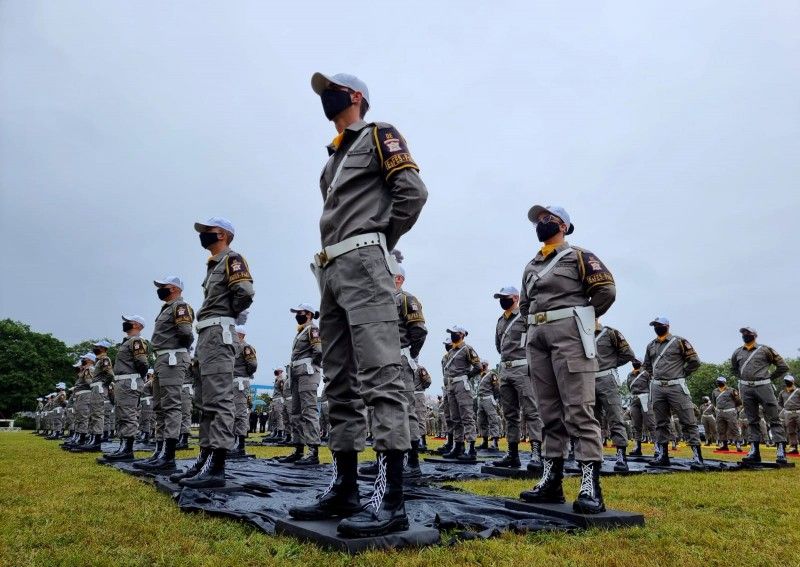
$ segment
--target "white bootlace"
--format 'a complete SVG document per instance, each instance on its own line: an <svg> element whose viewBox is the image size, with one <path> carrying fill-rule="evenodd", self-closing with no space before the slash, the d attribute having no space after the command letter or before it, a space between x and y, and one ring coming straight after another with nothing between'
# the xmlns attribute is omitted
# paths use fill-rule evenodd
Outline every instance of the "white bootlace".
<svg viewBox="0 0 800 567"><path fill-rule="evenodd" d="M197 475L198 476L207 472L210 468L211 467L212 455L209 455Z"/></svg>
<svg viewBox="0 0 800 567"><path fill-rule="evenodd" d="M536 488L542 488L549 481L550 475L553 465L553 460L545 458L546 459L542 459L543 469L542 477L539 482L536 486Z"/></svg>
<svg viewBox="0 0 800 567"><path fill-rule="evenodd" d="M585 494L591 498L594 498L594 490L593 467L592 463L585 463L581 465L582 475L579 491L580 494Z"/></svg>
<svg viewBox="0 0 800 567"><path fill-rule="evenodd" d="M338 475L337 460L335 456L334 456L332 464L332 477L330 482L328 486L325 490L321 495L320 498L325 496L330 493L333 489L337 479Z"/></svg>
<svg viewBox="0 0 800 567"><path fill-rule="evenodd" d="M379 455L377 463L378 465L378 472L375 480L373 493L367 505L372 505L376 512L379 510L387 488L386 467L386 459L385 455Z"/></svg>

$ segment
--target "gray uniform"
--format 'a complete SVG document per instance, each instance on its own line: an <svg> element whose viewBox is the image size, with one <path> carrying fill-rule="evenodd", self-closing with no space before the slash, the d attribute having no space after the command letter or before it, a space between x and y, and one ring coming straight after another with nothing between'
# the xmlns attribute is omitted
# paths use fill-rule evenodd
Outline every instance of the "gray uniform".
<svg viewBox="0 0 800 567"><path fill-rule="evenodd" d="M429 414L426 397L425 390L430 387L432 380L430 375L424 367L418 366L417 370L414 374L414 409L419 425L420 435L432 434L433 430L428 426Z"/></svg>
<svg viewBox="0 0 800 567"><path fill-rule="evenodd" d="M185 374L183 383L181 387L181 418L180 435L186 435L190 434L194 394L194 385L197 379L198 367L197 362L195 357L190 363Z"/></svg>
<svg viewBox="0 0 800 567"><path fill-rule="evenodd" d="M321 326L325 375L331 380L327 389L331 423L330 448L334 451L363 451L366 437L365 405L375 407L374 446L377 451L409 450L408 405L400 372L401 360L397 311L394 300L395 285L387 265L387 253L415 223L427 198L427 191L402 137L390 124L368 124L361 120L346 127L338 148L328 147L330 156L322 172L320 186L324 203L320 224L322 246L327 247L360 235L379 233L385 236L385 246L363 246L338 256L318 272L321 295ZM330 188L338 168L340 173L334 188ZM345 166L339 168L346 156Z"/></svg>
<svg viewBox="0 0 800 567"><path fill-rule="evenodd" d="M521 437L528 437L531 442L542 442L542 423L534 392L533 381L530 375L526 351L527 323L526 317L517 309L507 314L503 313L496 323L495 342L496 348L501 357L500 368L500 398L507 429L507 440L512 443L518 443ZM521 416L527 427L527 434L521 434Z"/></svg>
<svg viewBox="0 0 800 567"><path fill-rule="evenodd" d="M475 350L470 345L463 343L456 345L447 353L444 365L445 383L447 387L447 394L450 418L453 429L454 441L471 443L475 441L477 435L473 392L469 381L480 374L481 368L481 361Z"/></svg>
<svg viewBox="0 0 800 567"><path fill-rule="evenodd" d="M66 401L66 393L62 391L57 394L53 401L52 410L52 418L51 429L59 433L61 433L64 429L64 424Z"/></svg>
<svg viewBox="0 0 800 567"><path fill-rule="evenodd" d="M395 301L397 308L399 322L401 353L401 370L408 409L410 438L414 440L419 439L424 431L424 423L417 414L415 395L415 376L419 367L416 361L427 336L427 332L422 305L416 297L400 288L395 294Z"/></svg>
<svg viewBox="0 0 800 567"><path fill-rule="evenodd" d="M520 313L529 324L527 335L527 357L543 426L544 446L543 457L560 458L567 456L569 437L575 438L575 454L577 461L596 462L602 460L602 443L599 423L594 414L595 392L595 374L599 368L596 358L587 358L576 319L572 316L554 320L543 314L554 310L592 306L598 318L610 308L615 298L614 280L610 272L594 254L563 242L546 256L539 252L524 270L520 299ZM564 255L554 264L550 265L562 251Z"/></svg>
<svg viewBox="0 0 800 567"><path fill-rule="evenodd" d="M320 365L322 358L322 347L319 328L310 321L299 327L293 342L291 357L291 373L290 378L292 399L291 412L291 417L296 435L296 444L315 446L320 445L319 413L317 402L317 392L321 379Z"/></svg>
<svg viewBox="0 0 800 567"><path fill-rule="evenodd" d="M785 388L781 390L779 397L779 404L782 409L782 416L786 434L789 444L794 446L798 446L798 431L800 431L800 390L795 385L790 389Z"/></svg>
<svg viewBox="0 0 800 567"><path fill-rule="evenodd" d="M759 407L763 407L764 415L771 432L773 441L777 443L785 443L786 439L783 425L780 418L780 412L772 381L781 379L789 370L788 366L780 355L771 347L754 343L751 348L744 346L738 348L733 354L731 358L733 373L739 380L739 387L745 412L749 423L750 441L755 443L768 441L768 439L761 439ZM770 365L775 367L774 371L770 373Z"/></svg>
<svg viewBox="0 0 800 567"><path fill-rule="evenodd" d="M651 386L652 403L656 422L657 443L667 443L670 437L669 426L672 410L677 415L684 437L690 446L697 446L701 444L694 408L685 378L700 367L700 360L692 345L685 339L668 333L662 338L655 338L647 347L643 368L652 375Z"/></svg>
<svg viewBox="0 0 800 567"><path fill-rule="evenodd" d="M716 443L718 437L717 432L715 410L714 405L709 401L703 403L700 408L701 414L701 423L704 429L706 440L706 444Z"/></svg>
<svg viewBox="0 0 800 567"><path fill-rule="evenodd" d="M643 441L645 431L647 431L651 439L655 439L655 424L650 397L650 374L645 371L638 370L634 370L627 376L627 385L631 395L630 410L632 425L635 438L639 441Z"/></svg>
<svg viewBox="0 0 800 567"><path fill-rule="evenodd" d="M85 434L89 433L88 425L89 421L90 409L91 389L90 384L92 380L91 375L92 365L84 366L79 369L75 383L75 389L73 393L75 414L74 423L75 431L80 434Z"/></svg>
<svg viewBox="0 0 800 567"><path fill-rule="evenodd" d="M124 338L119 347L114 364L114 391L116 430L119 436L123 438L136 436L138 426L136 414L139 405L140 389L148 370L147 343L144 339L138 336L129 336Z"/></svg>
<svg viewBox="0 0 800 567"><path fill-rule="evenodd" d="M715 410L717 438L722 442L734 441L739 439L740 433L738 424L737 399L735 391L726 387L722 388L716 388L712 391L711 400Z"/></svg>
<svg viewBox="0 0 800 567"><path fill-rule="evenodd" d="M286 377L282 383L283 401L283 419L284 427L290 435L291 441L295 444L299 444L299 434L291 417L291 411L293 400L290 378Z"/></svg>
<svg viewBox="0 0 800 567"><path fill-rule="evenodd" d="M622 402L617 381L617 368L636 359L635 354L627 341L620 331L604 325L597 333L595 339L599 369L596 375L595 392L596 401L595 414L598 419L602 411L607 422L612 443L618 448L627 446L628 440L623 414Z"/></svg>
<svg viewBox="0 0 800 567"><path fill-rule="evenodd" d="M284 420L285 409L284 384L286 380L284 375L275 376L273 391L273 396L270 407L270 419L272 423L273 433L286 431L286 424Z"/></svg>
<svg viewBox="0 0 800 567"><path fill-rule="evenodd" d="M111 361L107 354L102 354L97 356L96 361L92 369L91 395L89 401L89 433L96 435L102 435L104 432L105 420L105 403L108 399L108 389L113 381L114 375Z"/></svg>
<svg viewBox="0 0 800 567"><path fill-rule="evenodd" d="M173 300L164 303L156 319L151 342L156 355L153 389L155 401L157 439L179 439L183 417L182 410L182 388L191 360L188 350L194 339L192 328L194 317L193 309L181 296Z"/></svg>
<svg viewBox="0 0 800 567"><path fill-rule="evenodd" d="M500 418L497 409L497 400L501 394L499 380L494 370L489 370L481 375L478 387L478 427L480 435L484 437L496 438L500 438Z"/></svg>
<svg viewBox="0 0 800 567"><path fill-rule="evenodd" d="M235 409L233 395L234 361L235 357L234 336L235 318L252 304L254 295L253 282L247 263L241 255L227 247L208 260L206 277L203 284L204 301L197 315L198 337L196 351L200 373L200 378L195 388L202 414L200 422L200 448L227 449L233 445L235 439L234 432Z"/></svg>
<svg viewBox="0 0 800 567"><path fill-rule="evenodd" d="M147 435L152 435L154 428L153 417L154 409L153 380L145 381L143 386L140 399L139 426L139 431Z"/></svg>
<svg viewBox="0 0 800 567"><path fill-rule="evenodd" d="M442 436L451 435L453 434L453 423L450 418L449 399L447 393L447 382L444 368L445 364L448 359L448 353L445 353L441 360L442 372L444 388L442 394L442 401L440 407L440 411L442 426Z"/></svg>
<svg viewBox="0 0 800 567"><path fill-rule="evenodd" d="M250 392L251 380L257 369L257 355L255 349L244 340L240 340L237 335L235 342L236 354L234 366L234 379L233 390L234 394L235 416L234 432L236 436L247 436L249 428L249 417L248 396Z"/></svg>

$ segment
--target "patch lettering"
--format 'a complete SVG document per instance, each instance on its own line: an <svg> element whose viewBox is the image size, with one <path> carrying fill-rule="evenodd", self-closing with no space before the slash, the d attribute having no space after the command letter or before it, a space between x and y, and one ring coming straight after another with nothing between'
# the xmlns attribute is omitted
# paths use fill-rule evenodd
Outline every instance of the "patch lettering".
<svg viewBox="0 0 800 567"><path fill-rule="evenodd" d="M375 134L375 141L380 155L385 178L387 179L396 172L408 168L412 168L419 172L419 168L414 161L410 153L405 140L394 127L377 128Z"/></svg>
<svg viewBox="0 0 800 567"><path fill-rule="evenodd" d="M248 281L252 283L253 279L249 271L248 264L242 256L237 254L230 254L227 259L226 271L228 276L228 286L229 286L242 281Z"/></svg>

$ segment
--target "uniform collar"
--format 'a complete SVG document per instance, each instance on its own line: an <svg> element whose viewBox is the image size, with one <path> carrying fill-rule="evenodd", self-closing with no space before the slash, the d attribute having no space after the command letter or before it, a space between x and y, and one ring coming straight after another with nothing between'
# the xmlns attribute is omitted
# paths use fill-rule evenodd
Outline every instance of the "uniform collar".
<svg viewBox="0 0 800 567"><path fill-rule="evenodd" d="M182 295L181 295L176 298L172 300L166 302L162 305L161 312L162 312L169 307L176 303L176 302L183 301Z"/></svg>
<svg viewBox="0 0 800 567"><path fill-rule="evenodd" d="M298 334L304 330L304 329L312 324L312 321L307 321L306 323L297 325L297 332Z"/></svg>
<svg viewBox="0 0 800 567"><path fill-rule="evenodd" d="M462 340L456 343L452 343L452 347L450 351L451 352L463 346L464 344L464 339L462 339Z"/></svg>
<svg viewBox="0 0 800 567"><path fill-rule="evenodd" d="M748 343L744 344L742 348L748 351L752 351L757 346L757 342L753 341L752 343Z"/></svg>
<svg viewBox="0 0 800 567"><path fill-rule="evenodd" d="M539 252L538 252L534 260L542 261L546 259L554 253L559 252L570 246L566 240L565 241L556 245L543 245Z"/></svg>
<svg viewBox="0 0 800 567"><path fill-rule="evenodd" d="M507 320L511 318L513 316L518 314L519 313L519 309L518 307L515 309L511 310L507 310L503 312L503 317Z"/></svg>
<svg viewBox="0 0 800 567"><path fill-rule="evenodd" d="M224 256L228 255L231 251L230 247L226 246L222 251L215 255L210 257L207 262L209 264L213 263L215 264L219 262Z"/></svg>
<svg viewBox="0 0 800 567"><path fill-rule="evenodd" d="M346 127L340 135L337 135L332 143L327 145L328 154L333 155L338 149L351 140L359 132L369 124L362 119L361 119Z"/></svg>
<svg viewBox="0 0 800 567"><path fill-rule="evenodd" d="M667 341L668 339L672 337L671 333L668 333L662 337L657 336L655 340L659 343L663 343Z"/></svg>
<svg viewBox="0 0 800 567"><path fill-rule="evenodd" d="M633 369L631 373L635 376L637 376L641 371L641 369Z"/></svg>

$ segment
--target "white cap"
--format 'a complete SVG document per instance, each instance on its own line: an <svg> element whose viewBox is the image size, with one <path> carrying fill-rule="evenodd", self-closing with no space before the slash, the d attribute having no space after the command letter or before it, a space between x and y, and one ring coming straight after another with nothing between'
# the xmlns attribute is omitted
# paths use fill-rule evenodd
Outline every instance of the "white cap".
<svg viewBox="0 0 800 567"><path fill-rule="evenodd" d="M154 374L154 369L152 368L148 368L147 373L148 374Z"/></svg>
<svg viewBox="0 0 800 567"><path fill-rule="evenodd" d="M649 324L651 326L660 325L669 326L670 322L668 318L662 316L658 316L653 319Z"/></svg>
<svg viewBox="0 0 800 567"><path fill-rule="evenodd" d="M276 367L272 369L274 370L272 371L276 371L283 372L285 371L284 367Z"/></svg>
<svg viewBox="0 0 800 567"><path fill-rule="evenodd" d="M466 329L459 325L452 325L451 327L447 329L448 334L449 333L460 333L465 335L465 336L469 333Z"/></svg>
<svg viewBox="0 0 800 567"><path fill-rule="evenodd" d="M295 313L306 311L313 314L316 319L319 315L319 314L315 307L310 304L306 303L302 303L297 306L293 308L290 308L290 312Z"/></svg>
<svg viewBox="0 0 800 567"><path fill-rule="evenodd" d="M106 348L107 349L111 347L112 345L110 342L105 339L93 344L94 347Z"/></svg>
<svg viewBox="0 0 800 567"><path fill-rule="evenodd" d="M64 382L60 382L55 385L57 390L62 390L66 389L66 385Z"/></svg>
<svg viewBox="0 0 800 567"><path fill-rule="evenodd" d="M158 287L162 287L168 285L173 285L177 287L182 290L184 289L183 283L180 277L173 275L164 277L160 280L154 280L154 285Z"/></svg>
<svg viewBox="0 0 800 567"><path fill-rule="evenodd" d="M74 368L78 368L82 366L81 360L79 359L76 363L71 366Z"/></svg>
<svg viewBox="0 0 800 567"><path fill-rule="evenodd" d="M545 206L539 205L534 205L528 212L528 218L532 223L536 224L538 218L541 213L546 212L561 218L568 227L566 234L571 234L574 230L574 226L571 222L570 216L563 207L556 205L549 205Z"/></svg>
<svg viewBox="0 0 800 567"><path fill-rule="evenodd" d="M93 362L96 362L96 355L93 353L89 352L81 356L81 359L87 359Z"/></svg>
<svg viewBox="0 0 800 567"><path fill-rule="evenodd" d="M236 325L235 327L235 331L237 334L246 335L246 327L242 325Z"/></svg>
<svg viewBox="0 0 800 567"><path fill-rule="evenodd" d="M723 376L718 376L716 379L717 382L725 383L725 384L727 383L727 379Z"/></svg>
<svg viewBox="0 0 800 567"><path fill-rule="evenodd" d="M739 332L743 334L748 333L753 335L757 335L757 334L756 330L750 327L743 327L739 329Z"/></svg>
<svg viewBox="0 0 800 567"><path fill-rule="evenodd" d="M42 397L38 397L37 399L36 397L37 401L43 401L43 398Z"/></svg>
<svg viewBox="0 0 800 567"><path fill-rule="evenodd" d="M317 72L312 76L311 83L312 88L317 95L321 95L323 91L330 87L330 83L348 88L354 91L360 92L368 105L370 104L368 87L364 82L357 77L349 74L341 73L330 76Z"/></svg>
<svg viewBox="0 0 800 567"><path fill-rule="evenodd" d="M204 222L195 222L194 227L197 232L204 232L211 228L216 227L221 228L232 234L235 234L235 229L232 223L228 219L221 217L212 217Z"/></svg>
<svg viewBox="0 0 800 567"><path fill-rule="evenodd" d="M128 322L134 322L140 324L144 329L145 325L145 321L144 318L138 315L126 315L122 314L122 320Z"/></svg>
<svg viewBox="0 0 800 567"><path fill-rule="evenodd" d="M512 286L503 286L499 292L495 293L493 297L496 299L503 297L507 297L515 295L517 296L519 295L519 291L516 287Z"/></svg>
<svg viewBox="0 0 800 567"><path fill-rule="evenodd" d="M784 376L784 381L789 381L787 382L795 383L795 379L792 375L788 375L788 374Z"/></svg>

